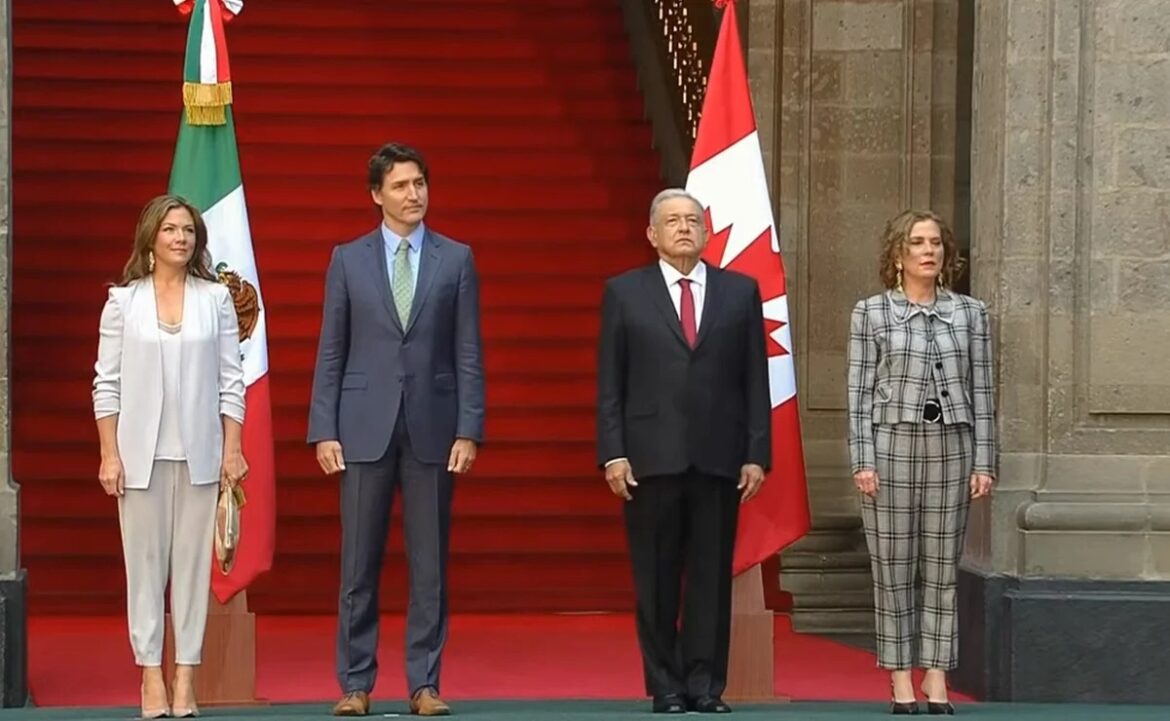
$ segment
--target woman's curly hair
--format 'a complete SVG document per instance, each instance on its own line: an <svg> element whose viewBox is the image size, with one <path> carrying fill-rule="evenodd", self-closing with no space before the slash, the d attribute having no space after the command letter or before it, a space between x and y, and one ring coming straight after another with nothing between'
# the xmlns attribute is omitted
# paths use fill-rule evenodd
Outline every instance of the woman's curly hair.
<svg viewBox="0 0 1170 721"><path fill-rule="evenodd" d="M953 232L944 219L939 215L929 210L918 210L908 209L888 221L882 236L879 273L883 284L888 290L898 286L898 264L905 252L910 233L915 224L924 221L933 221L938 225L944 250L943 262L939 277L942 285L949 289L962 272L965 262L960 256Z"/></svg>

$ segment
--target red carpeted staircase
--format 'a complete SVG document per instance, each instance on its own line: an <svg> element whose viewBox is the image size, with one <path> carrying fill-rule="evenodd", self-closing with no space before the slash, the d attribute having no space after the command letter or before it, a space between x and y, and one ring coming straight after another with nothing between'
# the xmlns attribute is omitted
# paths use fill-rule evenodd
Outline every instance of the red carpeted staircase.
<svg viewBox="0 0 1170 721"><path fill-rule="evenodd" d="M594 0L430 0L426 2L285 0L250 3L228 29L242 165L270 330L270 361L276 430L279 516L276 567L248 593L254 611L332 612L336 604L338 560L337 479L323 477L303 441L325 268L332 245L371 230L377 221L364 185L366 159L379 144L392 139L418 145L432 164L432 227L473 245L481 275L488 397L488 440L474 473L457 484L450 577L454 611L627 609L631 594L618 506L595 469L593 436L594 348L602 279L649 258L643 234L647 204L660 181L617 3ZM180 107L181 64L186 28L168 0L13 0L14 135L13 467L22 488L22 547L34 613L120 612L124 595L115 505L96 484L98 457L89 393L104 283L115 280L127 255L138 208L167 184ZM384 576L383 609L397 611L406 601L400 525L395 525Z"/></svg>

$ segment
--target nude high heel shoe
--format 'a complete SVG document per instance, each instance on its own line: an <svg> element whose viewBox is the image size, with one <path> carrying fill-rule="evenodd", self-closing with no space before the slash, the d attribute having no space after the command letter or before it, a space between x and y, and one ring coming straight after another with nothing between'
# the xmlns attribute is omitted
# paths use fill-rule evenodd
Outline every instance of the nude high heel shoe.
<svg viewBox="0 0 1170 721"><path fill-rule="evenodd" d="M188 692L186 696L190 701L189 706L182 706L174 705L172 708L172 714L174 718L189 718L198 717L200 713L197 705L194 701L194 681L193 677L189 677L186 684ZM173 689L177 689L179 685L179 679L176 675L172 685ZM178 694L173 694L174 698Z"/></svg>
<svg viewBox="0 0 1170 721"><path fill-rule="evenodd" d="M145 686L140 686L141 712L141 718L146 719L151 719L166 718L170 717L171 713L170 709L166 706L155 708L148 708L146 704L145 693Z"/></svg>

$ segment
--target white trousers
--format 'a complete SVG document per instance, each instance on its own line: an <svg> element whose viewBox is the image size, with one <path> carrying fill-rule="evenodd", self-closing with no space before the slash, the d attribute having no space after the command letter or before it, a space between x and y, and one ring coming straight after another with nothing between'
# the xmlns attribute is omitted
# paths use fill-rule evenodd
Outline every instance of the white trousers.
<svg viewBox="0 0 1170 721"><path fill-rule="evenodd" d="M172 621L174 627L176 664L199 665L207 616L218 484L192 486L186 462L155 460L148 489L127 489L119 501L119 514L126 572L129 637L138 666L161 666L165 623L165 589L170 579Z"/></svg>

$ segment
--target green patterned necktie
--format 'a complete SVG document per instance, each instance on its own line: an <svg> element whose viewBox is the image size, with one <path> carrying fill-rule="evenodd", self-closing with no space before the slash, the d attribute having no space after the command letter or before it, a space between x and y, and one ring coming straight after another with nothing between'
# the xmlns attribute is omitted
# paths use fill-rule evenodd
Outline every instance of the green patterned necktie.
<svg viewBox="0 0 1170 721"><path fill-rule="evenodd" d="M409 252L410 245L408 239L402 237L396 251L392 276L392 292L394 301L401 323L405 326L409 320L412 302L413 291L412 270L410 263Z"/></svg>

